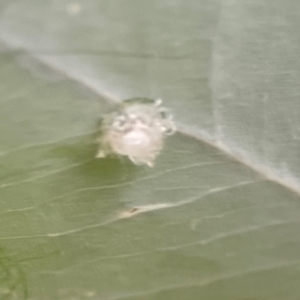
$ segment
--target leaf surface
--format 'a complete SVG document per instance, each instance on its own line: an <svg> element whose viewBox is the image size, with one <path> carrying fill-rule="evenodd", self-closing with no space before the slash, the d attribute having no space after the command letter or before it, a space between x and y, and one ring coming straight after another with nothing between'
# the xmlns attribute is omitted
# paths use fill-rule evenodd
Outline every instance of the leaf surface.
<svg viewBox="0 0 300 300"><path fill-rule="evenodd" d="M206 0L164 1L65 1L28 0L24 1L0 1L0 281L0 294L3 299L147 299L208 299L297 299L299 292L300 239L299 232L300 211L299 112L299 71L298 48L299 8L296 0L284 1L210 1ZM97 120L116 100L139 96L152 98L161 97L174 113L179 129L177 134L169 138L153 169L133 165L125 159L93 159L96 149L93 133Z"/></svg>

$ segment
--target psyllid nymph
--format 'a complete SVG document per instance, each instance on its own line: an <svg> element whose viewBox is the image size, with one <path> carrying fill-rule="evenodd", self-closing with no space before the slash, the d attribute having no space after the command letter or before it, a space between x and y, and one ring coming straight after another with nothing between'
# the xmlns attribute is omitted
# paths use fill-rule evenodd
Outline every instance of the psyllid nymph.
<svg viewBox="0 0 300 300"><path fill-rule="evenodd" d="M153 166L155 159L162 149L165 137L174 133L176 129L172 116L167 109L161 106L162 102L160 99L154 100L143 98L132 98L124 101L116 107L114 111L102 117L100 124L98 141L99 147L96 157L99 158L112 154L124 156L128 156L131 161L138 165L145 164L149 166Z"/></svg>

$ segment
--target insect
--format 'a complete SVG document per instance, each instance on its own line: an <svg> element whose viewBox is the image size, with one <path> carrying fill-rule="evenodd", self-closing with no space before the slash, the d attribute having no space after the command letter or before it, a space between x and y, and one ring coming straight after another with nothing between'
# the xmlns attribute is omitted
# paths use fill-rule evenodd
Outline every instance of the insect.
<svg viewBox="0 0 300 300"><path fill-rule="evenodd" d="M160 152L163 146L165 136L173 134L177 129L173 121L173 117L167 109L161 106L162 100L159 99L155 100L144 98L134 98L132 99L124 100L121 104L116 107L115 110L101 118L99 126L99 135L97 140L99 147L96 157L101 158L111 154L126 156L137 165L145 164L152 167L157 156Z"/></svg>

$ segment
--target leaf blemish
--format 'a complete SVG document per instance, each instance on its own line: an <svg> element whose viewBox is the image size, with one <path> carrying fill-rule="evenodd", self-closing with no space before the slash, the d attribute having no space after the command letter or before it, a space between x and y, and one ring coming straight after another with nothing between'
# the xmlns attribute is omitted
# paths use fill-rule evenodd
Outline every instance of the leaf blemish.
<svg viewBox="0 0 300 300"><path fill-rule="evenodd" d="M156 203L158 204L154 204L141 206L131 208L120 213L118 218L120 219L125 218L129 218L134 216L137 214L155 210L162 209L174 206L174 205L166 203Z"/></svg>
<svg viewBox="0 0 300 300"><path fill-rule="evenodd" d="M129 218L133 216L134 215L139 213L139 209L140 208L134 207L128 210L126 210L120 213L119 218Z"/></svg>

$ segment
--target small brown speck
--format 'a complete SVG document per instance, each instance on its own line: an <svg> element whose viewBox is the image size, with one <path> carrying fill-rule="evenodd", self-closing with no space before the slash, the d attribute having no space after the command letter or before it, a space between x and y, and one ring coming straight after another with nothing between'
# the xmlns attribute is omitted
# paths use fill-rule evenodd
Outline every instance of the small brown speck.
<svg viewBox="0 0 300 300"><path fill-rule="evenodd" d="M126 210L120 213L119 218L129 218L140 212L140 209L136 207L134 207L128 210Z"/></svg>

